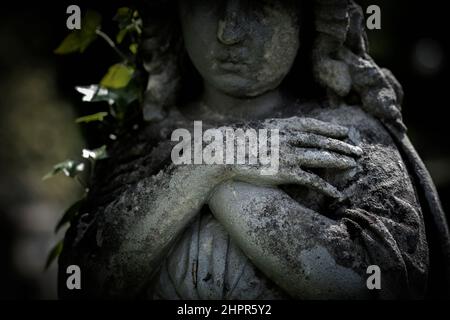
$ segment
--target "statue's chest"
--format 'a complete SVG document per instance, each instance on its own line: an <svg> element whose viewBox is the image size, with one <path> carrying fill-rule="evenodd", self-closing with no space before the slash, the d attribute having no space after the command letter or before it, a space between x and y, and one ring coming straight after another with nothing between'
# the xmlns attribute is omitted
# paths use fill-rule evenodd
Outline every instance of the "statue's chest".
<svg viewBox="0 0 450 320"><path fill-rule="evenodd" d="M233 242L226 231L214 217L210 214L208 209L204 209L186 230L164 261L159 272L155 277L154 281L149 291L150 298L157 299L198 299L202 300L215 299L223 300L248 299L275 299L286 298L279 288L278 288L260 272L256 268L238 247Z"/></svg>

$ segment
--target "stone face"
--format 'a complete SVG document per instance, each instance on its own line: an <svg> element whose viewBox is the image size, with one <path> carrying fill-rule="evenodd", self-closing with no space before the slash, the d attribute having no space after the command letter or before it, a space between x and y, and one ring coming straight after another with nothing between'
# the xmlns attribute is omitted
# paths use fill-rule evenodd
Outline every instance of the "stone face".
<svg viewBox="0 0 450 320"><path fill-rule="evenodd" d="M311 62L316 81L328 90L326 95L317 97L311 102L300 102L302 87L286 94L284 85L298 52L298 22L308 13L307 8L290 1L253 2L234 0L224 1L222 7L213 2L192 0L189 9L182 4L178 10L183 38L189 56L202 78L203 91L196 97L173 106L182 96L176 89L182 76L174 66L175 46L166 46L167 52L156 52L149 39L143 39L154 55L148 54L146 64L150 77L144 113L153 121L136 133L132 131L109 147L110 158L98 164L83 212L68 231L60 261L60 295L67 298L79 297L177 299L279 299L290 298L313 299L417 298L425 297L429 264L429 249L423 215L430 214L442 222L438 199L414 150L405 140L399 105L403 96L401 87L390 72L380 69L367 54L360 8L352 1L315 1L317 38L314 45ZM280 168L273 176L262 176L259 165L174 165L170 154L175 144L170 138L173 131L182 128L192 128L194 120L202 120L204 128L261 129L277 129L280 133ZM81 291L69 291L64 287L66 266L79 265L84 276ZM382 271L382 290L372 291L366 287L367 267L377 265ZM158 27L147 28L145 34L156 42L168 40L155 35ZM444 250L448 242L448 231L441 222L440 232ZM423 194L428 202L418 202ZM163 83L170 83L162 94Z"/></svg>

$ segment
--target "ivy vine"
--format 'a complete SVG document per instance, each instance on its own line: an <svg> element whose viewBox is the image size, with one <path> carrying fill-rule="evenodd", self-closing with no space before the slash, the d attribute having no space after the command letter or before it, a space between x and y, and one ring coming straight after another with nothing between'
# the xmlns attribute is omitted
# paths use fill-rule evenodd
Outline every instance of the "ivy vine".
<svg viewBox="0 0 450 320"><path fill-rule="evenodd" d="M102 41L113 50L118 57L118 61L106 70L105 75L98 83L87 86L76 86L75 90L80 93L83 102L92 103L103 102L105 110L78 118L74 121L81 125L94 122L103 122L108 121L110 131L109 138L115 140L134 121L143 97L144 86L142 72L139 68L139 45L142 32L142 20L136 8L120 7L113 18L117 26L117 33L113 38L102 30L102 17L97 11L89 10L82 16L82 29L71 31L53 52L58 55L64 55L85 52L94 41ZM55 165L51 171L43 177L44 181L57 175L62 174L80 183L84 191L83 197L70 206L61 217L55 228L55 234L76 218L88 191L88 185L81 176L90 176L96 162L108 157L106 145L93 150L85 149L81 150L80 159L69 159ZM63 240L60 240L49 253L45 266L46 270L59 255L63 248Z"/></svg>

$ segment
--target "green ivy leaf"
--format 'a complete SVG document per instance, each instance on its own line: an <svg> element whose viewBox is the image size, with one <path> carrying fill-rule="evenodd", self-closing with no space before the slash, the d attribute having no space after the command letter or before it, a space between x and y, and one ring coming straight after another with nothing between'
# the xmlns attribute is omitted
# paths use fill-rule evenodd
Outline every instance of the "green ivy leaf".
<svg viewBox="0 0 450 320"><path fill-rule="evenodd" d="M129 46L129 50L134 54L132 55L136 55L138 50L138 44L134 43Z"/></svg>
<svg viewBox="0 0 450 320"><path fill-rule="evenodd" d="M117 10L116 17L113 19L116 19L124 17L128 17L133 13L131 8L127 7L122 7Z"/></svg>
<svg viewBox="0 0 450 320"><path fill-rule="evenodd" d="M88 86L76 86L75 89L80 93L83 95L82 101L87 102L89 102L110 101L111 99L108 89L99 87L98 85L92 85Z"/></svg>
<svg viewBox="0 0 450 320"><path fill-rule="evenodd" d="M47 259L44 270L45 269L46 271L61 253L63 249L63 239L56 244L50 252L47 258Z"/></svg>
<svg viewBox="0 0 450 320"><path fill-rule="evenodd" d="M88 34L92 34L95 33L96 29L100 26L102 19L101 15L97 12L89 9L86 14L84 20L85 21L82 21L83 25L81 30Z"/></svg>
<svg viewBox="0 0 450 320"><path fill-rule="evenodd" d="M80 51L81 47L81 36L80 32L76 31L69 34L58 47L58 48L54 50L55 55L56 54L60 54L60 55L72 53Z"/></svg>
<svg viewBox="0 0 450 320"><path fill-rule="evenodd" d="M135 69L131 67L121 63L114 65L110 67L107 73L103 78L100 83L100 85L106 88L113 89L118 89L126 87L132 78L135 71Z"/></svg>
<svg viewBox="0 0 450 320"><path fill-rule="evenodd" d="M119 8L114 18L114 20L118 22L119 31L116 37L116 41L119 45L122 43L127 34L135 32L139 35L142 33L142 19L140 19L138 11L127 7Z"/></svg>
<svg viewBox="0 0 450 320"><path fill-rule="evenodd" d="M51 178L60 173L62 173L66 175L66 176L73 177L77 176L79 173L83 172L85 168L85 164L82 162L71 160L66 160L66 161L59 163L54 166L52 171L47 174L43 177L43 181Z"/></svg>
<svg viewBox="0 0 450 320"><path fill-rule="evenodd" d="M96 31L99 27L102 19L100 14L92 10L88 10L85 15L82 19L82 29L71 32L54 51L55 54L68 54L78 52L82 53L97 37Z"/></svg>
<svg viewBox="0 0 450 320"><path fill-rule="evenodd" d="M129 28L127 27L125 28L120 30L116 37L116 42L119 44L121 44L123 41L129 30Z"/></svg>
<svg viewBox="0 0 450 320"><path fill-rule="evenodd" d="M118 9L116 14L113 20L118 22L119 23L119 27L120 29L124 29L130 22L133 17L133 10L127 7L122 7Z"/></svg>
<svg viewBox="0 0 450 320"><path fill-rule="evenodd" d="M82 94L84 94L82 100L86 102L108 102L109 105L128 105L135 101L139 99L140 93L140 88L132 81L127 87L119 89L108 89L101 87L97 85L85 86L77 86L76 90Z"/></svg>
<svg viewBox="0 0 450 320"><path fill-rule="evenodd" d="M106 159L108 157L106 144L101 147L93 150L84 149L82 150L82 154L83 158L87 159L100 160Z"/></svg>
<svg viewBox="0 0 450 320"><path fill-rule="evenodd" d="M80 207L84 201L84 199L80 199L82 200L77 201L66 210L62 217L59 221L55 228L54 232L56 233L64 226L72 221L78 215Z"/></svg>
<svg viewBox="0 0 450 320"><path fill-rule="evenodd" d="M76 118L76 123L88 123L98 121L103 121L105 117L106 117L110 114L107 112L100 112L98 113L81 117L77 119Z"/></svg>

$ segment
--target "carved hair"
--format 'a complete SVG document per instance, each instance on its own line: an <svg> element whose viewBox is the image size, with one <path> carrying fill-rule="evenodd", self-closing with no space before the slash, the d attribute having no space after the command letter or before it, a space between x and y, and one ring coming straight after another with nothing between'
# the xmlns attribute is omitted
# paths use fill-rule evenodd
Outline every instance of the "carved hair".
<svg viewBox="0 0 450 320"><path fill-rule="evenodd" d="M368 42L364 27L364 17L361 7L352 0L314 0L314 39L311 58L314 76L319 85L326 89L329 99L339 99L343 101L349 98L358 98L359 102L364 109L384 122L403 128L400 109L403 97L403 92L401 86L389 70L379 68L368 53ZM176 104L182 85L182 60L185 55L176 15L176 6L173 0L148 0L143 11L144 27L144 38L142 44L142 49L145 69L149 73L149 77L143 109L145 121L157 121L163 119L166 109Z"/></svg>

